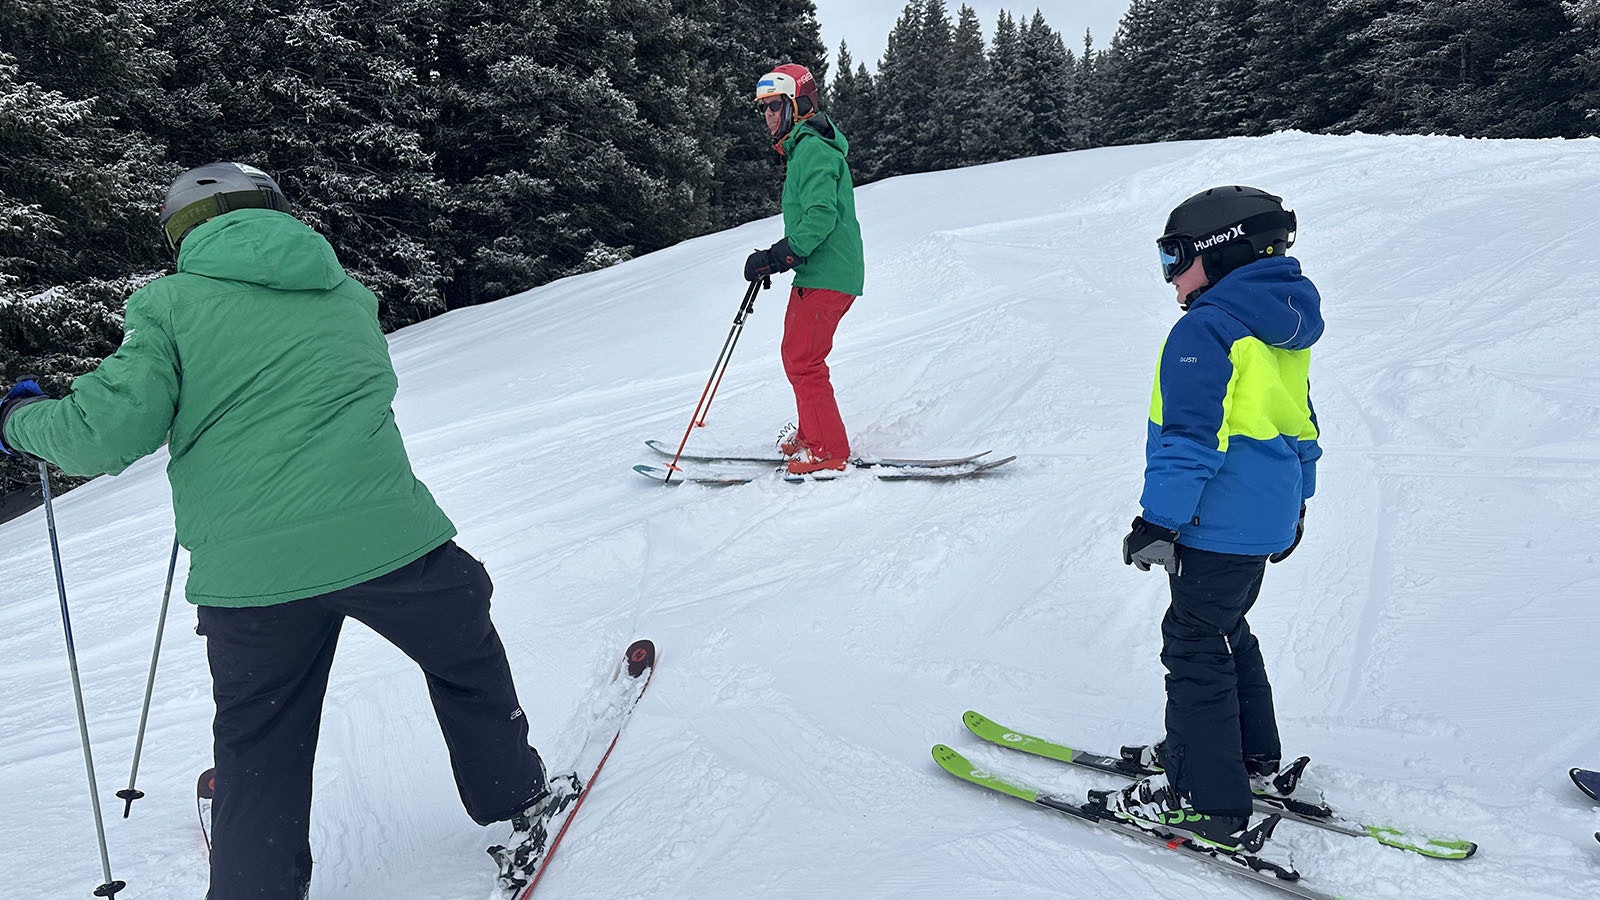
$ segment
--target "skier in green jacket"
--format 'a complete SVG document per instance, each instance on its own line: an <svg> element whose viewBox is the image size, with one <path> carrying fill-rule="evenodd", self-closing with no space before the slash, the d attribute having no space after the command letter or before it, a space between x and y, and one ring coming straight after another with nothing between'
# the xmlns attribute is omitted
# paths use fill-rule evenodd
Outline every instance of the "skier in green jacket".
<svg viewBox="0 0 1600 900"><path fill-rule="evenodd" d="M216 777L209 900L301 900L312 878L309 833L313 760L328 677L343 619L356 618L393 643L422 667L467 813L480 824L512 820L511 849L497 848L501 887L515 890L543 855L548 819L571 804L579 789L575 775L549 777L529 738L503 645L489 617L490 579L482 564L452 542L456 529L412 471L391 406L398 386L372 292L347 275L326 240L293 216L277 183L259 169L220 162L188 171L170 185L160 219L178 268L128 298L122 345L59 400L48 399L29 381L15 386L0 405L0 451L48 461L72 475L115 474L167 443L177 538L190 552L187 598L196 605L213 680Z"/></svg>
<svg viewBox="0 0 1600 900"><path fill-rule="evenodd" d="M754 97L778 152L788 161L781 198L785 237L769 248L751 253L744 266L748 282L793 269L795 273L786 315L780 354L796 397L798 425L780 432L779 443L792 475L845 471L851 454L848 437L835 399L826 362L838 323L864 289L863 245L853 197L853 182L846 159L849 144L843 133L819 110L818 89L811 73L803 65L787 64L777 67L759 80Z"/></svg>

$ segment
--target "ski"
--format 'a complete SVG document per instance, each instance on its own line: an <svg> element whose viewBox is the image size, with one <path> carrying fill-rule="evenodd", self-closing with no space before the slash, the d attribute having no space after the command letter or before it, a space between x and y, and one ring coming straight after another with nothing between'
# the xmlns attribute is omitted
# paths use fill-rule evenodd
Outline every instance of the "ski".
<svg viewBox="0 0 1600 900"><path fill-rule="evenodd" d="M619 681L624 677L632 683L631 690L621 707L620 718L610 742L589 776L582 784L582 788L560 828L553 836L546 853L526 885L507 895L515 900L528 900L548 867L550 862L581 807L593 790L595 782L616 746L631 715L648 687L656 668L656 648L650 640L642 639L634 642L626 649L623 659L623 667L619 672Z"/></svg>
<svg viewBox="0 0 1600 900"><path fill-rule="evenodd" d="M744 485L748 484L765 476L765 472L751 473L688 473L680 471L675 472L665 467L639 464L632 467L635 472L660 483L671 485L689 483L713 486Z"/></svg>
<svg viewBox="0 0 1600 900"><path fill-rule="evenodd" d="M1596 771L1574 767L1569 772L1571 779L1578 788L1592 800L1600 802L1600 771Z"/></svg>
<svg viewBox="0 0 1600 900"><path fill-rule="evenodd" d="M958 479L983 475L1016 460L1014 455L1002 459L980 463L958 463L940 466L908 465L891 467L873 474L881 481L928 481ZM763 471L732 473L706 472L674 472L666 467L641 464L633 466L634 471L655 481L672 485L690 483L713 486L741 485L764 479L769 476ZM773 473L778 479L791 484L798 484L810 481L832 481L842 476L838 473L826 473L816 476L790 475L780 466Z"/></svg>
<svg viewBox="0 0 1600 900"><path fill-rule="evenodd" d="M656 440L646 440L647 447L669 458L675 457L681 462L752 464L768 464L781 467L787 460L775 452L766 456L748 456L708 453L679 455L676 450L664 442ZM939 458L851 458L851 465L860 468L886 467L891 468L941 468L972 463L992 452L988 450L960 457Z"/></svg>
<svg viewBox="0 0 1600 900"><path fill-rule="evenodd" d="M1179 831L1144 827L1108 812L1102 804L1090 799L1080 802L1050 794L1019 781L979 767L948 746L939 743L932 748L933 758L944 771L970 783L1032 804L1095 826L1103 827L1270 886L1304 900L1342 900L1337 896L1307 885L1293 868L1273 861L1250 850L1226 851L1192 841ZM1257 826L1263 836L1277 823L1274 817Z"/></svg>
<svg viewBox="0 0 1600 900"><path fill-rule="evenodd" d="M211 811L214 798L215 780L215 768L208 768L200 774L197 783L197 809L201 831L208 855L212 847L211 835Z"/></svg>
<svg viewBox="0 0 1600 900"><path fill-rule="evenodd" d="M1350 836L1370 838L1384 845L1413 852L1433 859L1460 860L1473 856L1479 847L1472 841L1415 835L1390 826L1365 824L1343 817L1323 802L1311 803L1291 797L1257 793L1253 804L1260 813L1279 814L1288 819ZM1161 769L1144 767L1131 760L1078 750L1003 726L974 711L966 711L962 720L973 734L991 743L1084 768L1135 779L1157 774ZM1288 780L1291 790L1309 761L1309 757L1300 757L1279 776Z"/></svg>
<svg viewBox="0 0 1600 900"><path fill-rule="evenodd" d="M886 481L912 481L957 479L983 475L1016 460L1017 456L1013 455L1000 459L974 464L961 464L942 467L908 467L896 468L890 471L876 473L877 480Z"/></svg>

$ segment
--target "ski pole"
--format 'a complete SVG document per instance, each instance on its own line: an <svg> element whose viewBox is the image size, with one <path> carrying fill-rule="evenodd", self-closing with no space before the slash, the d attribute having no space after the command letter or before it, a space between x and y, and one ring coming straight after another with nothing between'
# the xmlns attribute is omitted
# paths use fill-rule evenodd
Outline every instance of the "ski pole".
<svg viewBox="0 0 1600 900"><path fill-rule="evenodd" d="M179 549L179 544L175 535L158 620L147 680L146 690L139 723L128 787L115 795L125 801L124 819L130 816L132 802L145 796L142 791L137 790L135 786L152 698L159 656L174 578Z"/></svg>
<svg viewBox="0 0 1600 900"><path fill-rule="evenodd" d="M728 359L724 360L721 371L717 374L715 383L710 390L710 395L706 397L704 409L700 410L694 425L698 427L704 427L706 423L706 417L716 394L731 358L733 348L729 346L727 353ZM748 292L745 300L735 318L735 324L742 334L743 319L753 312L754 292ZM770 288L770 277L762 277L761 284L762 289Z"/></svg>
<svg viewBox="0 0 1600 900"><path fill-rule="evenodd" d="M46 462L40 460L39 467L42 494L46 513L67 653L92 806L105 882L93 891L95 896L115 898L117 892L125 888L125 883L112 878L100 805L79 673L71 627L64 581L63 570Z"/></svg>
<svg viewBox="0 0 1600 900"><path fill-rule="evenodd" d="M663 483L670 483L672 474L678 470L677 464L694 428L704 426L711 402L724 374L747 318L753 311L753 304L758 291L770 286L770 278L764 278L750 282L710 377L691 418L679 447L667 469L668 473Z"/></svg>

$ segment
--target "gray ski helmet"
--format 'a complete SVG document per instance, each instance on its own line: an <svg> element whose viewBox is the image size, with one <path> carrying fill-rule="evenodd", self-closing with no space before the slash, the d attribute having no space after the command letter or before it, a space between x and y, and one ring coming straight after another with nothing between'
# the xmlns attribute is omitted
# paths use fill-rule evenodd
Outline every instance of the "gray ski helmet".
<svg viewBox="0 0 1600 900"><path fill-rule="evenodd" d="M231 210L250 208L263 208L290 212L290 207L279 186L267 173L248 165L231 162L216 162L191 169L181 175L169 185L160 213L160 223L170 247L175 251L189 231L208 220Z"/></svg>
<svg viewBox="0 0 1600 900"><path fill-rule="evenodd" d="M1207 189L1185 200L1170 212L1163 234L1157 241L1164 279L1169 283L1191 265L1195 259L1204 259L1209 280L1214 283L1233 270L1257 259L1283 254L1294 243L1297 224L1295 212L1283 209L1281 198L1254 187L1229 185Z"/></svg>

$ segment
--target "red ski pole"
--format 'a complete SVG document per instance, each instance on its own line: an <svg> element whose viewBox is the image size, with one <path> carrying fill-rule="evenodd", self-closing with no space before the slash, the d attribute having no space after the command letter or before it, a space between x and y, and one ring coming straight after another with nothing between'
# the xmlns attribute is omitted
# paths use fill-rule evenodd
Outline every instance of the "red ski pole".
<svg viewBox="0 0 1600 900"><path fill-rule="evenodd" d="M695 427L703 427L712 401L721 381L748 316L753 312L753 304L758 291L770 286L770 278L763 278L757 281L750 282L734 318L732 326L684 434L679 447L668 467L668 473L663 483L670 483L672 474L678 470L677 464L685 448L690 435Z"/></svg>

